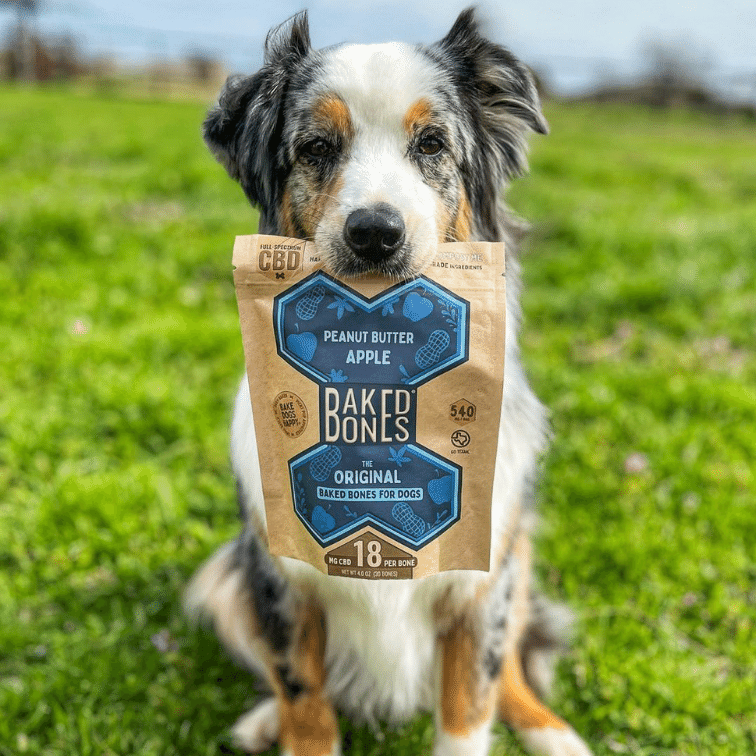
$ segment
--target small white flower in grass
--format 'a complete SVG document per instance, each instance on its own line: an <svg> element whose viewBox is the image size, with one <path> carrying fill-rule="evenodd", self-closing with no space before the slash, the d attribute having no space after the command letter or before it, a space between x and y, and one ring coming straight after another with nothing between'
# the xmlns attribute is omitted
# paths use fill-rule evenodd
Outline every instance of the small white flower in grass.
<svg viewBox="0 0 756 756"><path fill-rule="evenodd" d="M77 318L72 325L70 329L71 334L75 336L82 336L88 334L90 330L89 326L83 319Z"/></svg>
<svg viewBox="0 0 756 756"><path fill-rule="evenodd" d="M170 632L166 627L150 637L151 642L160 653L167 653L171 651L177 651L179 647L178 641L172 637Z"/></svg>
<svg viewBox="0 0 756 756"><path fill-rule="evenodd" d="M638 452L634 452L625 459L624 466L625 473L637 475L646 471L649 467L649 461L647 456Z"/></svg>

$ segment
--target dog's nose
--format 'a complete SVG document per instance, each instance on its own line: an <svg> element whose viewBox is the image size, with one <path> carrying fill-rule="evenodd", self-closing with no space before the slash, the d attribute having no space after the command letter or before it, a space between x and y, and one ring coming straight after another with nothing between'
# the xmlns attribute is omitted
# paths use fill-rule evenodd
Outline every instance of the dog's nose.
<svg viewBox="0 0 756 756"><path fill-rule="evenodd" d="M352 212L347 217L344 228L344 237L346 242L355 254L372 262L379 262L389 257L399 249L404 241L405 233L405 226L401 217L391 206L381 203L369 208L359 209Z"/></svg>

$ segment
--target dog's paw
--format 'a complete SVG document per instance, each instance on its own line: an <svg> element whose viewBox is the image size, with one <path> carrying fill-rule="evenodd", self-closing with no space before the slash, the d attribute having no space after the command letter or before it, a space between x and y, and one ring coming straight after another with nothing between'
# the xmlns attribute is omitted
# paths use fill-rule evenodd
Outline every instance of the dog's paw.
<svg viewBox="0 0 756 756"><path fill-rule="evenodd" d="M278 704L274 697L263 701L244 715L236 722L231 731L232 742L235 747L249 753L261 753L271 748L278 740L280 732L280 724Z"/></svg>
<svg viewBox="0 0 756 756"><path fill-rule="evenodd" d="M466 736L455 736L442 730L437 732L432 756L487 756L491 740L489 723L487 722L484 726L470 731Z"/></svg>
<svg viewBox="0 0 756 756"><path fill-rule="evenodd" d="M530 753L539 756L592 756L592 752L572 728L568 727L562 728L542 727L540 728L526 728L518 731L523 744Z"/></svg>
<svg viewBox="0 0 756 756"><path fill-rule="evenodd" d="M297 756L301 753L307 756L332 756L342 756L341 746L337 743L333 745L331 750L324 751L320 750L314 751L309 745L305 750L299 751L300 750L295 751L288 749L281 750L281 756Z"/></svg>

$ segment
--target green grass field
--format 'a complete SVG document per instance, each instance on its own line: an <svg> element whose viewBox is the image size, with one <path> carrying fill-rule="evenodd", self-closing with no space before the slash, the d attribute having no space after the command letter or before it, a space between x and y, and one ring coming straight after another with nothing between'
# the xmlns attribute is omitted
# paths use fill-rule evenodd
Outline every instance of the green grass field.
<svg viewBox="0 0 756 756"><path fill-rule="evenodd" d="M203 558L238 531L234 487L227 460L229 406L243 365L230 262L233 236L255 231L255 215L200 142L201 105L87 97L60 91L1 88L0 101L0 756L216 755L228 726L255 701L252 680L230 662L211 635L189 630L180 612L181 588ZM751 123L628 109L547 104L553 135L535 141L531 176L514 186L509 202L535 225L523 255L526 285L523 347L532 382L553 413L554 443L543 469L538 571L546 593L569 603L578 616L577 642L561 664L554 704L601 755L748 756L756 751L756 354L756 130ZM427 717L383 738L350 725L353 756L430 754L433 734ZM499 727L495 755L523 753L505 728Z"/></svg>

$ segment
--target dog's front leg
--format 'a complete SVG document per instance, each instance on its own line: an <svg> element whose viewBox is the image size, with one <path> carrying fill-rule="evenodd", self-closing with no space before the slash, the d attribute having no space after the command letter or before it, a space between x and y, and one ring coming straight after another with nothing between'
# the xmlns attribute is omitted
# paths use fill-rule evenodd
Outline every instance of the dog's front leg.
<svg viewBox="0 0 756 756"><path fill-rule="evenodd" d="M341 752L336 713L324 690L325 676L324 666L325 632L322 612L313 606L299 611L298 621L288 649L279 649L277 654L270 646L262 646L263 666L274 696L263 701L237 721L232 731L232 740L236 747L249 753L259 753L266 751L278 742L282 756L340 756Z"/></svg>
<svg viewBox="0 0 756 756"><path fill-rule="evenodd" d="M341 756L336 711L324 691L325 679L324 659L325 651L325 626L322 612L313 606L303 612L290 657L286 663L277 665L271 672L271 680L276 695L280 725L279 745L283 756Z"/></svg>
<svg viewBox="0 0 756 756"><path fill-rule="evenodd" d="M489 747L491 726L494 715L497 689L496 678L499 668L489 670L485 660L485 652L480 641L481 632L472 618L462 617L439 637L439 683L437 693L436 718L436 739L433 756L487 756Z"/></svg>

